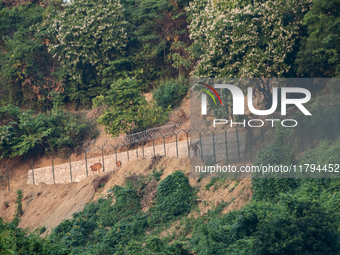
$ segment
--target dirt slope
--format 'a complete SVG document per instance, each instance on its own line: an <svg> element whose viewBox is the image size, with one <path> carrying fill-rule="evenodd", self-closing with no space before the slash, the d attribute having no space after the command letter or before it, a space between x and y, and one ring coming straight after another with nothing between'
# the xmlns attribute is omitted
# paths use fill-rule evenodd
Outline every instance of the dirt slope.
<svg viewBox="0 0 340 255"><path fill-rule="evenodd" d="M2 217L7 221L12 219L15 211L16 190L20 188L23 192L24 198L22 202L24 212L19 227L24 228L28 228L32 231L42 226L47 226L47 230L44 235L50 233L52 228L56 227L62 220L72 218L72 214L83 209L87 202L96 200L102 196L106 195L108 190L115 185L124 185L125 181L125 177L132 173L147 175L153 167L164 168L163 174L161 180L170 174L177 170L186 170L186 175L190 177L189 172L190 158L173 158L165 157L156 162L148 159L132 161L122 166L123 167L115 172L107 173L103 172L96 176L91 176L78 183L51 185L27 185L26 182L27 175L21 177L11 191L0 190L0 217ZM209 191L205 189L205 185L209 183L210 179L204 179L199 182L193 178L189 178L191 186L199 188L198 193L201 213L204 213L214 205L222 200L228 202L234 199L232 203L225 209L224 213L234 209L241 209L246 203L250 201L252 193L250 179L241 179L235 188L236 180L227 180L225 185L218 188L211 187ZM103 189L96 189L101 183L106 183ZM232 191L229 187L235 187Z"/></svg>

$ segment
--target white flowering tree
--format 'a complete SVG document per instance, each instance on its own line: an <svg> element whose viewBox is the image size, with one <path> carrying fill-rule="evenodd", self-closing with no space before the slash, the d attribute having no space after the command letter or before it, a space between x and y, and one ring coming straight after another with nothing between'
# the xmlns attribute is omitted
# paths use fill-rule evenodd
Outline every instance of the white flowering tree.
<svg viewBox="0 0 340 255"><path fill-rule="evenodd" d="M227 1L205 0L194 0L188 8L191 21L189 28L191 38L199 48L200 58L192 74L195 77L241 78L264 78L254 88L254 94L263 96L267 103L271 105L271 85L266 78L285 77L294 77L293 66L303 32L302 19L308 11L312 0L275 0L253 1ZM239 87L245 90L248 84L240 82ZM229 95L225 94L226 100Z"/></svg>
<svg viewBox="0 0 340 255"><path fill-rule="evenodd" d="M228 7L223 1L203 0L194 0L188 9L191 15L190 32L190 38L200 45L202 53L201 58L193 73L194 76L215 77L245 77L249 78L272 77L282 77L287 75L291 70L290 55L298 44L301 35L302 21L304 15L308 10L311 0L270 0L257 3L259 1L252 1L248 4L243 3L236 6L232 6Z"/></svg>
<svg viewBox="0 0 340 255"><path fill-rule="evenodd" d="M66 84L66 91L72 101L80 103L87 101L97 95L103 90L109 87L116 75L116 70L120 68L121 61L126 43L126 34L125 30L126 22L123 16L123 8L118 0L72 0L70 3L62 4L60 9L54 8L48 12L41 24L40 30L41 34L47 35L46 43L51 54L59 60L61 69L60 76L63 77Z"/></svg>

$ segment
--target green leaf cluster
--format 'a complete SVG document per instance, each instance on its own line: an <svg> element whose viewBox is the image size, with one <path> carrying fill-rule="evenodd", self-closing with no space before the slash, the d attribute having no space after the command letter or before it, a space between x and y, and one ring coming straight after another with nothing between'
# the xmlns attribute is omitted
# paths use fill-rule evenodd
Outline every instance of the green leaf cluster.
<svg viewBox="0 0 340 255"><path fill-rule="evenodd" d="M36 155L45 153L62 154L68 153L80 147L85 139L89 138L93 138L95 134L93 134L89 126L81 115L73 114L64 111L56 107L51 111L44 114L40 113L36 114L33 110L21 111L19 107L11 105L0 108L0 115L2 123L0 127L0 148L1 158L5 158L25 155Z"/></svg>
<svg viewBox="0 0 340 255"><path fill-rule="evenodd" d="M149 104L142 95L136 79L126 78L128 79L120 79L113 83L110 90L106 94L106 96L99 96L94 99L94 107L101 105L106 105L107 107L103 115L98 119L98 123L105 126L106 131L112 135L117 136L122 132L130 132L139 131L154 127L157 125L163 125L168 119L169 108L164 110L153 102Z"/></svg>
<svg viewBox="0 0 340 255"><path fill-rule="evenodd" d="M340 75L340 29L339 25L340 21L339 13L340 9L339 5L339 1L335 0L324 1L320 0L313 0L312 6L308 13L304 17L303 22L307 29L308 35L304 37L302 42L296 63L300 74L305 77L336 77Z"/></svg>
<svg viewBox="0 0 340 255"><path fill-rule="evenodd" d="M43 21L44 8L36 3L20 4L11 8L7 7L5 1L1 1L0 4L0 99L1 104L29 105L30 107L45 110L52 107L51 101L48 94L52 91L62 91L61 84L55 82L53 73L57 64L47 50L45 38L36 34L32 26Z"/></svg>
<svg viewBox="0 0 340 255"><path fill-rule="evenodd" d="M173 79L166 81L160 83L157 89L154 90L153 95L154 99L156 100L157 104L161 106L165 109L169 107L173 108L179 105L182 100L187 94L189 87L189 82L185 78L181 77L177 80Z"/></svg>

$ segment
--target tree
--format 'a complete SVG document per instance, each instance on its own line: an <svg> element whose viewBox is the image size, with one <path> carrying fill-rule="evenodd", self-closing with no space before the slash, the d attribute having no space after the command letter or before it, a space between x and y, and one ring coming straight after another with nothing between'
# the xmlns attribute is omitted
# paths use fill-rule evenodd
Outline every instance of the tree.
<svg viewBox="0 0 340 255"><path fill-rule="evenodd" d="M143 96L142 96L136 80L128 78L129 79L120 79L116 82L112 84L111 89L108 93L106 97L102 97L101 101L105 103L108 107L103 115L98 119L98 123L105 126L106 131L111 134L118 136L120 132L126 132L130 130L140 121L141 117L139 114L140 107L147 104L147 102ZM94 105L95 108L98 105Z"/></svg>
<svg viewBox="0 0 340 255"><path fill-rule="evenodd" d="M42 35L46 35L49 40L48 47L49 52L60 61L60 68L59 77L65 80L67 99L78 104L84 104L88 102L93 98L108 89L113 80L119 76L118 70L122 68L122 58L126 44L126 22L123 15L123 6L116 0L102 0L98 1L88 0L74 0L69 3L61 4L61 8L53 8L47 12L46 16L40 26L38 31ZM110 72L115 69L114 73Z"/></svg>
<svg viewBox="0 0 340 255"><path fill-rule="evenodd" d="M186 52L185 48L191 44L187 27L187 15L185 8L189 2L188 0L122 0L122 4L125 9L124 15L129 24L127 32L128 40L126 49L127 53L127 58L129 65L129 69L141 86L142 91L147 91L155 85L157 80L165 77L170 78L175 76L179 73L172 67L179 68L184 75L185 68L188 68L189 56Z"/></svg>
<svg viewBox="0 0 340 255"><path fill-rule="evenodd" d="M197 54L201 57L191 75L195 77L238 78L263 78L257 83L252 84L254 94L262 96L270 105L272 84L264 78L287 77L294 77L293 63L298 50L298 46L303 32L302 20L310 5L311 0L291 0L285 1L281 0L251 1L228 1L194 0L187 9L190 15L190 37L196 45ZM240 82L236 85L245 91L249 84ZM223 96L227 98L228 94Z"/></svg>
<svg viewBox="0 0 340 255"><path fill-rule="evenodd" d="M42 20L44 11L44 5L38 1L2 1L0 5L0 86L1 90L0 95L0 99L3 104L13 103L17 105L27 105L45 110L52 107L50 92L63 92L62 84L57 82L53 75L54 69L57 65L56 61L48 53L45 39L36 35L32 26L38 23Z"/></svg>
<svg viewBox="0 0 340 255"><path fill-rule="evenodd" d="M340 75L340 25L339 27L340 19L339 13L340 9L340 5L338 0L332 0L326 1L318 0L314 0L311 9L305 16L303 22L307 27L308 33L308 37L304 38L296 63L298 67L297 71L304 77L332 77Z"/></svg>

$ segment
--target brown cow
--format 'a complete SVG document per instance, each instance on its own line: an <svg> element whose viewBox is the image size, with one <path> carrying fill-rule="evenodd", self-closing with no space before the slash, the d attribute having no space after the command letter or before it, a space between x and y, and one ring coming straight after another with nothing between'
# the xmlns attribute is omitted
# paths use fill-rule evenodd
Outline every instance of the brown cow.
<svg viewBox="0 0 340 255"><path fill-rule="evenodd" d="M93 173L93 175L95 171L98 171L100 174L100 169L102 168L102 164L100 163L95 163L94 165L90 166L91 170Z"/></svg>
<svg viewBox="0 0 340 255"><path fill-rule="evenodd" d="M122 162L120 161L119 160L116 164L117 167L121 167L122 166Z"/></svg>

